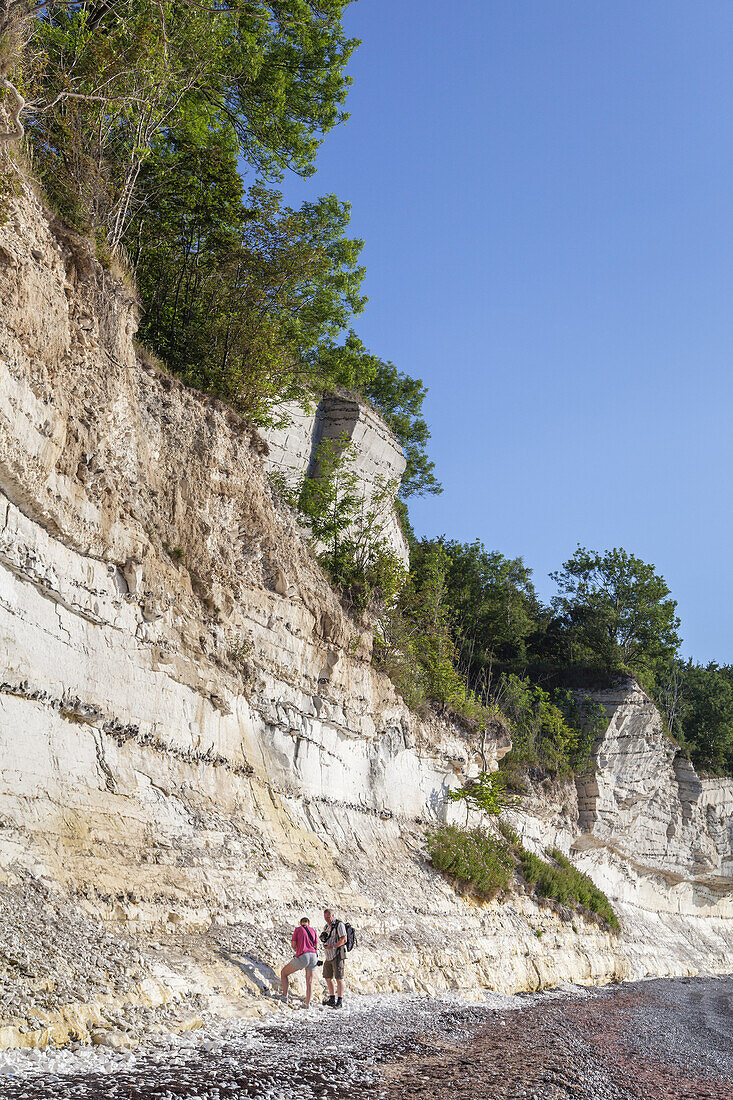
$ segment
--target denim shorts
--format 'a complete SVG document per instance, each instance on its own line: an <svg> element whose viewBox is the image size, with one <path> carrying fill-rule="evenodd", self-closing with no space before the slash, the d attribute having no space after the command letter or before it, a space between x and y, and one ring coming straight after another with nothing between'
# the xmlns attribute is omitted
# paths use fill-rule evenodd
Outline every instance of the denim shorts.
<svg viewBox="0 0 733 1100"><path fill-rule="evenodd" d="M295 957L291 960L289 965L296 971L305 969L310 970L314 970L317 965L317 956L315 952L307 952Z"/></svg>

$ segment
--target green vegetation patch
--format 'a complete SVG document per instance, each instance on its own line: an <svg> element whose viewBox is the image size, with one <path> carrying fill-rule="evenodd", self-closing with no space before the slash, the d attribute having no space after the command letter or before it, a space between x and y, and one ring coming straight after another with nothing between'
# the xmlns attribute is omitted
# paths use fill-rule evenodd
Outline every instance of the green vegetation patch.
<svg viewBox="0 0 733 1100"><path fill-rule="evenodd" d="M555 864L544 860L522 848L519 854L522 873L526 881L535 887L535 891L539 896L549 898L567 906L580 906L598 915L616 932L620 931L619 921L607 897L592 881L588 876L574 868L568 859L556 849L551 850L550 855Z"/></svg>
<svg viewBox="0 0 733 1100"><path fill-rule="evenodd" d="M551 863L524 849L517 833L504 822L498 822L500 836L481 828L463 828L453 825L441 826L427 833L428 849L432 863L439 870L462 885L471 887L480 897L491 899L501 892L508 892L518 874L531 886L538 897L552 900L570 908L581 908L600 917L612 931L620 932L619 921L606 895L583 873L577 870L559 850L551 849Z"/></svg>
<svg viewBox="0 0 733 1100"><path fill-rule="evenodd" d="M514 747L500 764L508 789L524 794L529 779L584 773L593 766L593 747L608 722L603 707L593 700L594 692L634 676L664 715L668 732L699 769L713 775L733 775L733 667L710 663L705 667L681 660L676 604L666 583L653 566L620 548L599 552L579 547L553 576L558 592L548 606L540 602L523 559L508 559L476 542L464 544L445 538L416 540L412 538L408 581L378 624L374 661L390 676L408 704L418 711L428 706L462 717L480 734L498 720L508 728Z"/></svg>
<svg viewBox="0 0 733 1100"><path fill-rule="evenodd" d="M511 846L501 837L480 828L467 829L447 824L427 833L428 848L433 865L445 874L474 889L480 896L489 899L510 888L514 875L515 861Z"/></svg>

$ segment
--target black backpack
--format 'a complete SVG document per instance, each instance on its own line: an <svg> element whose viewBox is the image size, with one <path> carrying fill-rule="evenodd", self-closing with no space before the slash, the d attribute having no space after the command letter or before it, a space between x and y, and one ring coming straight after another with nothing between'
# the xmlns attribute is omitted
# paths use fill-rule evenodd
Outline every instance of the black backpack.
<svg viewBox="0 0 733 1100"><path fill-rule="evenodd" d="M347 940L346 947L346 951L349 952L358 946L357 936L355 930L351 924L347 922L342 922L345 928Z"/></svg>

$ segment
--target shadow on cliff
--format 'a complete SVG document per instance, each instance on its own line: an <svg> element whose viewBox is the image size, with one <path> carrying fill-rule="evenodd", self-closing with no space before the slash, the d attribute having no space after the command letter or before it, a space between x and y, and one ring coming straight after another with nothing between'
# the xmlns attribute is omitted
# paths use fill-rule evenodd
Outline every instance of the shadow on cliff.
<svg viewBox="0 0 733 1100"><path fill-rule="evenodd" d="M280 991L280 980L274 969L260 960L247 954L235 955L221 947L217 949L221 958L240 969L248 979L260 992L268 994Z"/></svg>

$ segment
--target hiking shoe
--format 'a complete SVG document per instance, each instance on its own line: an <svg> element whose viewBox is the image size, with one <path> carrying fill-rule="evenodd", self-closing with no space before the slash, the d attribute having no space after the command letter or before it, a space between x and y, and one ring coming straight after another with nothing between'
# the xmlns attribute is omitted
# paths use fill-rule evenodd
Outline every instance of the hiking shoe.
<svg viewBox="0 0 733 1100"><path fill-rule="evenodd" d="M322 1001L323 1004L332 1007L336 1006L336 996L330 996Z"/></svg>
<svg viewBox="0 0 733 1100"><path fill-rule="evenodd" d="M337 998L334 1002L333 1007L336 1008L341 1008L343 1007L342 998Z"/></svg>

